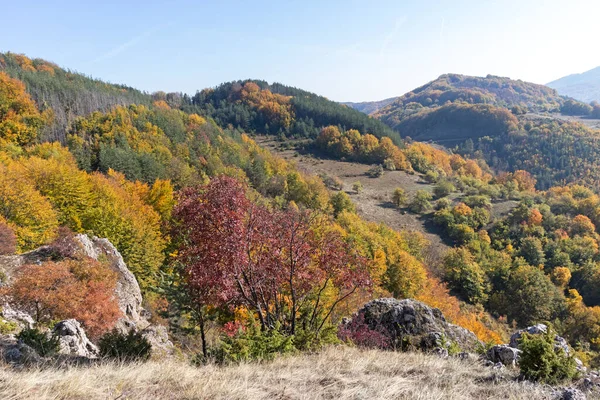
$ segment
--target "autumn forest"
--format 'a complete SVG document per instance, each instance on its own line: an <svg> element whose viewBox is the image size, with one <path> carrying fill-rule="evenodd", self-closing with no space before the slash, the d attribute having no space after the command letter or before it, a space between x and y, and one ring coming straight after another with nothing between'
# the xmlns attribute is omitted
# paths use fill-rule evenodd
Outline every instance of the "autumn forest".
<svg viewBox="0 0 600 400"><path fill-rule="evenodd" d="M40 327L61 319L77 318L94 339L109 335L120 315L114 299L109 295L116 285L115 275L100 262L79 258L70 251L74 235L82 233L110 240L138 281L152 320L167 327L176 346L195 356L195 362L267 359L279 354L313 350L345 341L338 331L339 323L369 300L382 297L416 299L443 312L448 321L472 331L485 346L506 342L512 329L545 322L570 342L578 358L589 366L600 366L600 144L597 131L584 122L600 117L600 105L569 100L544 86L492 76L480 78L448 74L408 93L370 115L298 88L256 80L228 82L190 94L142 91L89 78L40 59L7 52L0 55L0 255L22 254L46 245L53 253L52 263L30 266L9 285L2 286L0 296L31 312ZM387 224L367 220L336 178L315 175L259 144L265 137L306 157L369 165L369 180L394 171L419 179L421 189L413 193L402 186L389 193L394 211L423 219L448 247L438 259L432 257L424 231L393 229ZM67 292L77 301L67 301L56 294Z"/></svg>

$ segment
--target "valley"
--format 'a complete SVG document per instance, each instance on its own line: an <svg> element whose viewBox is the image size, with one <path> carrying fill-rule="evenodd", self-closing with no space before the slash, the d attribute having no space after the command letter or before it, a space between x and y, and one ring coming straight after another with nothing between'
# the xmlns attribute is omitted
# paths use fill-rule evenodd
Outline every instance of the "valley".
<svg viewBox="0 0 600 400"><path fill-rule="evenodd" d="M301 170L314 175L339 178L344 184L343 191L347 193L357 206L357 211L365 220L377 223L381 223L400 231L417 232L423 235L429 243L426 253L426 263L431 270L436 270L442 257L453 244L450 240L444 240L442 232L431 222L431 214L420 215L410 212L407 208L398 209L392 202L392 192L399 187L405 190L409 198L413 198L418 190L425 190L433 194L434 184L427 182L419 173L409 173L405 171L385 171L381 177L369 177L368 172L374 165L371 165L319 157L306 152L300 153L294 147L292 142L281 143L274 137L256 136L255 141L272 152L293 163ZM496 218L507 215L518 203L513 200L495 201L492 205L492 216ZM448 197L456 204L465 193L457 192L452 194ZM359 193L352 189L354 182L360 182L364 189Z"/></svg>

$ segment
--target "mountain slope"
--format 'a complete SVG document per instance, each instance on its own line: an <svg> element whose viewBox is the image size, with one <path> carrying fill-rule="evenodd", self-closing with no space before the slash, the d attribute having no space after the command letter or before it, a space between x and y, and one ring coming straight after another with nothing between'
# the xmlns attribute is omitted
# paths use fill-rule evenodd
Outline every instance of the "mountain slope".
<svg viewBox="0 0 600 400"><path fill-rule="evenodd" d="M384 99L385 100L366 102L343 102L341 103L354 109L369 115L385 107L390 104L398 98L393 96L392 98Z"/></svg>
<svg viewBox="0 0 600 400"><path fill-rule="evenodd" d="M585 102L600 101L600 66L593 69L579 74L572 74L548 83L547 86L557 90L562 95L568 96L581 101Z"/></svg>
<svg viewBox="0 0 600 400"><path fill-rule="evenodd" d="M536 177L539 188L544 189L554 185L576 182L589 184L600 190L600 152L599 133L588 126L596 126L599 121L592 119L600 117L600 107L594 107L559 95L556 90L540 85L493 76L477 77L450 74L445 75L400 97L392 103L373 114L402 135L420 141L431 141L451 147L461 154L473 158L482 158L498 172L525 169Z"/></svg>
<svg viewBox="0 0 600 400"><path fill-rule="evenodd" d="M404 119L426 108L440 107L446 104L461 102L472 104L486 104L498 107L510 108L514 106L520 107L529 111L551 111L558 110L564 101L556 91L545 86L488 75L487 77L477 77L454 74L446 74L398 98L394 102L374 113L375 116L394 128Z"/></svg>
<svg viewBox="0 0 600 400"><path fill-rule="evenodd" d="M53 122L44 127L41 136L44 140L58 140L64 143L66 129L76 117L86 115L96 111L108 111L115 105L143 104L148 105L153 101L148 94L127 86L112 84L61 68L50 62L40 59L31 59L21 54L7 53L0 53L0 70L24 82L28 92L40 109L51 109L53 114Z"/></svg>
<svg viewBox="0 0 600 400"><path fill-rule="evenodd" d="M257 145L242 128L247 125L249 133L263 133L274 129L281 139L300 121L311 127L309 134L321 131L321 124L355 127L380 134L393 131L379 121L319 96L286 86L255 81L236 82L200 92L194 98L158 93L145 97L151 104L113 105L110 110L77 117L61 133L66 146L51 138L38 135L47 119L41 117L26 89L30 90L29 84L10 77L4 70L0 72L0 234L7 232L16 243L8 253L22 252L53 242L62 228L108 238L120 251L145 290L157 284L163 263L172 263L170 250L176 246L207 242L174 239L169 235L180 222L174 220L180 195L204 195L212 187L214 198L186 204L225 207L229 194L219 192L227 183L238 199L255 200L262 216L284 229L289 226L283 222L308 213L320 218L305 220L326 232L341 236L335 242L342 255L356 252L361 264L369 267L356 285L375 286L354 303L344 303L344 313L349 315L358 304L372 296L393 295L422 298L425 303L441 297L446 300L438 308L452 307L450 317L477 330L482 340L499 342L502 335L492 331L491 317L470 309L461 310L457 298L451 296L426 269L423 253L426 243L418 233L397 232L384 225L369 224L356 213L350 201L344 201L343 193L330 193L319 177L300 172L298 168ZM57 96L59 108L66 109L74 102L96 92L75 85L73 95ZM31 69L25 58L23 65L14 68L51 80L59 74L46 71L42 60ZM350 129L368 152L379 149L375 136ZM320 327L330 323L334 330L341 315L333 314L333 306L327 314L311 314ZM417 151L412 151L423 167L435 162ZM383 147L393 153L401 151L387 138L382 138ZM457 165L455 170L482 174L479 168ZM309 274L316 279L326 279L321 285L333 283L323 275ZM245 223L243 208L233 216ZM180 282L172 290L185 291L185 282ZM241 200L231 206L237 209L249 203ZM80 75L73 78L89 84L90 79ZM353 252L342 249L346 244L352 245ZM220 332L223 327L220 320L214 330ZM185 306L183 323L189 320ZM448 154L441 161L449 166ZM217 242L218 249L231 250ZM217 211L206 216L219 218ZM156 302L172 300L153 297ZM233 251L239 251L239 245L232 244ZM288 290L284 285L272 290ZM385 278L388 267L392 278ZM317 299L315 308L324 304ZM295 215L284 218L283 212ZM250 323L239 318L239 324ZM198 326L182 326L194 330ZM297 313L299 319L308 315Z"/></svg>
<svg viewBox="0 0 600 400"><path fill-rule="evenodd" d="M392 129L361 113L299 89L258 81L237 81L199 92L193 98L159 93L150 96L151 105L134 104L75 118L64 133L68 147L36 136L44 118L25 91L25 85L0 70L0 170L0 233L19 240L9 254L52 242L61 226L112 240L145 288L156 288L159 281L169 286L145 300L168 313L183 347L239 359L275 356L263 353L265 340L286 340L282 353L313 348L312 337L334 340L339 321L373 297L415 298L439 308L448 319L476 333L483 342L499 343L512 321L524 327L542 321L558 321L556 329L573 343L581 343L587 360L598 360L600 319L594 306L600 305L600 273L599 254L600 198L584 187L556 188L545 193L534 192L535 180L525 170L494 176L483 161L468 159L420 142L408 142L400 149L384 134ZM452 122L474 127L473 134L457 148L464 153L488 157L494 166L516 168L522 162L539 177L550 177L541 184L583 177L594 184L598 177L596 133L576 124L542 120L539 109L578 105L526 84L493 80L486 87L440 91L438 98L455 95L468 100L422 106L421 110L401 120L402 124L414 123L414 133L427 126L441 139ZM293 145L286 135L299 136L299 150L319 151L336 161L309 160L314 173L327 173L322 178L300 172L302 159L295 165L262 148L247 133L273 133L286 149ZM402 229L411 224L434 224L439 229L428 231L456 246L443 255L437 269L419 232L398 232L384 224L368 223L361 216ZM221 311L207 326L220 340L208 343L185 332L204 332L204 312ZM301 278L304 312L287 303ZM256 294L266 281L270 295L257 302L246 297L245 284ZM302 263L295 262L289 244L302 239ZM259 342L256 355L238 347L249 341ZM230 304L242 304L248 312L231 312ZM246 272L275 279L245 279ZM34 74L50 74L41 62ZM299 277L286 266L302 267ZM73 99L59 97L63 108ZM505 107L511 102L517 106L513 113ZM252 323L255 312L262 327ZM352 184L352 194L342 191ZM468 122L477 117L481 125Z"/></svg>

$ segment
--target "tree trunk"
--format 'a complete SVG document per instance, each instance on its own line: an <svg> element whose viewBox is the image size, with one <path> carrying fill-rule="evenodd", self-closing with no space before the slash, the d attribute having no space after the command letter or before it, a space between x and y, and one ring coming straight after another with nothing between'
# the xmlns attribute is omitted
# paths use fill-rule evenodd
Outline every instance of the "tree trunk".
<svg viewBox="0 0 600 400"><path fill-rule="evenodd" d="M205 323L204 316L202 311L200 311L199 314L200 331L201 337L202 350L204 358L207 359L208 355L208 352L206 340Z"/></svg>

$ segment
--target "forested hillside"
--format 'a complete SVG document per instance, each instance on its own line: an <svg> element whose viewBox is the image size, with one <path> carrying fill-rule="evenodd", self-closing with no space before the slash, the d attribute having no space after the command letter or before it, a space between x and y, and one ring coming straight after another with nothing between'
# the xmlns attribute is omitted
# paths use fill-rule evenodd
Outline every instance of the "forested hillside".
<svg viewBox="0 0 600 400"><path fill-rule="evenodd" d="M0 72L0 253L21 253L46 244L60 250L74 231L108 238L121 253L141 285L148 308L169 327L178 344L198 352L198 363L210 359L237 361L317 348L329 343L339 343L338 328L341 318L350 315L368 300L379 297L414 298L441 309L449 320L473 331L486 344L505 340L509 324L522 326L545 321L576 346L577 355L589 364L598 365L600 265L599 240L600 200L589 187L571 185L555 186L544 192L536 191L536 178L524 170L497 174L481 159L466 158L417 141L395 143L387 134L391 128L352 109L297 89L255 81L230 83L189 96L160 93L140 97L148 103L119 105L72 118L62 135L62 143L42 134L57 113L36 104L27 83ZM547 179L542 185L570 179L580 167L592 171L582 180L594 183L594 142L582 142L582 148L559 141L570 135L590 139L595 135L576 124L545 122L500 108L513 98L502 90L495 90L488 105L457 102L427 109L408 118L441 121L460 116L465 127L474 114L495 120L496 137L513 139L512 147L480 148L495 141L473 134L460 151L482 158L486 152L493 168L515 169L517 165ZM409 199L401 186L393 191L391 208L411 213L436 226L444 239L456 246L443 255L440 265L427 265L427 243L419 232L395 231L384 224L368 223L357 214L355 204L335 179L304 173L295 165L258 146L251 134L276 133L281 144L288 147L287 135L296 137L301 150L336 160L349 160L374 166L368 173L372 180L395 169L418 177L420 185L433 185L433 190L418 190ZM56 262L38 270L39 278L20 281L18 288L44 291L44 311L36 322L41 325L65 316L54 305L55 272L70 274L71 279L93 279L73 268L68 253L57 251ZM544 103L523 103L527 108L565 106L553 93L516 84L505 90L545 96ZM27 72L33 83L52 78L52 74L41 67ZM84 87L65 102L84 102L97 91ZM492 214L493 203L519 204L503 214ZM103 310L92 308L87 315L90 322ZM574 168L556 176L559 163ZM25 292L10 290L1 294L17 298ZM108 323L95 330L99 336L112 328ZM23 65L47 65L21 57ZM587 158L565 157L571 152L585 154ZM441 122L429 126L441 133ZM552 158L559 151L567 152L556 160Z"/></svg>
<svg viewBox="0 0 600 400"><path fill-rule="evenodd" d="M393 127L407 117L418 112L423 108L430 108L444 105L450 103L464 102L470 104L487 104L499 107L511 108L516 105L529 111L549 111L558 110L564 101L556 91L545 86L488 75L487 77L476 77L454 74L446 74L431 82L403 95L391 104L374 114L378 118Z"/></svg>
<svg viewBox="0 0 600 400"><path fill-rule="evenodd" d="M206 89L199 92L191 98L191 105L185 105L184 109L207 115L222 125L230 124L243 130L266 134L291 135L310 138L316 137L322 127L329 125L338 125L345 129L355 129L372 134L379 138L385 136L389 137L397 144L401 143L400 136L381 122L351 108L343 106L318 95L295 88L276 83L270 84L264 81L249 80L225 83L213 89Z"/></svg>
<svg viewBox="0 0 600 400"><path fill-rule="evenodd" d="M555 90L544 86L492 76L483 78L449 74L441 77L399 98L393 103L373 114L400 133L405 138L439 143L466 157L484 160L496 172L513 172L517 170L525 170L533 174L537 180L538 188L543 189L567 183L584 183L598 189L600 170L598 132L584 123L600 116L600 105L582 103L559 95Z"/></svg>
<svg viewBox="0 0 600 400"><path fill-rule="evenodd" d="M305 93L295 89L273 86L273 92L250 81L228 89L201 92L187 102L186 97L155 93L150 104L113 105L112 109L75 117L63 134L64 144L42 135L46 126L53 124L53 111L49 106L42 113L27 91L27 84L0 71L0 226L3 254L21 253L45 244L62 249L73 231L107 238L115 245L141 284L148 308L170 325L175 336L207 356L216 352L226 361L248 356L240 345L249 341L273 340L274 353L314 348L336 341L337 322L369 299L383 296L414 297L442 308L450 319L475 331L483 341L498 342L505 333L501 325L477 308L462 307L423 262L426 242L418 233L395 231L386 226L363 221L343 192L331 193L319 177L302 173L293 165L259 147L231 118L247 112L256 129L264 123L281 131L297 125L298 118L312 118L317 136L325 129L315 128L321 124L364 127L383 135L389 128L355 111L322 98L293 100L287 93ZM68 316L53 306L53 274L70 269L69 253L57 252L57 262L40 271L39 280L27 280L18 286L47 292L39 325ZM449 166L449 158L432 157L427 147L411 152L421 167L441 162ZM384 136L381 141L393 156L403 152ZM84 88L67 102L86 101L89 91ZM463 174L460 163L447 173ZM207 332L223 341L208 341ZM248 293L270 293L259 299ZM51 74L41 69L27 73L38 74ZM485 175L476 168L468 174ZM99 316L90 309L89 320ZM8 292L11 299L23 292ZM111 330L108 321L101 329ZM292 292L295 300L287 302Z"/></svg>
<svg viewBox="0 0 600 400"><path fill-rule="evenodd" d="M41 136L44 140L64 142L66 129L76 117L89 114L94 111L108 111L115 105L143 104L147 105L151 103L151 98L147 94L127 86L110 84L72 71L66 70L50 62L40 59L30 59L23 55L11 53L0 54L0 70L24 82L28 92L42 111L51 110L53 119L42 128Z"/></svg>

